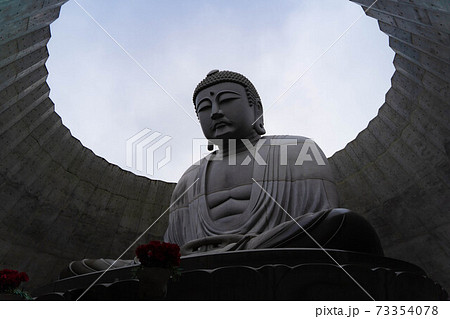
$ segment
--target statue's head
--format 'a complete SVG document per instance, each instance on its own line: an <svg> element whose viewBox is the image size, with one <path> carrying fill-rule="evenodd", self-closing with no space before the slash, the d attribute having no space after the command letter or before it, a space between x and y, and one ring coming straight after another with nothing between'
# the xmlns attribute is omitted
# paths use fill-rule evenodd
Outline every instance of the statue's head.
<svg viewBox="0 0 450 319"><path fill-rule="evenodd" d="M193 98L196 112L201 124L203 132L206 138L211 139L243 139L265 134L265 130L263 124L263 113L261 100L254 86L245 76L234 72L213 70L200 82L194 91Z"/></svg>

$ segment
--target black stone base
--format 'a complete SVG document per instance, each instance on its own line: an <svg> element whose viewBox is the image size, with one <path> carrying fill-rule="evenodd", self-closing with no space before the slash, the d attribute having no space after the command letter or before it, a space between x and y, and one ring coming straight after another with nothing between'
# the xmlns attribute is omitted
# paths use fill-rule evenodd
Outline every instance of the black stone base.
<svg viewBox="0 0 450 319"><path fill-rule="evenodd" d="M169 282L166 300L373 300L448 300L448 293L428 277L419 267L402 261L376 256L336 250L327 250L327 253L319 249L265 249L259 250L230 252L184 257L181 264L183 270L180 279L175 282ZM87 293L83 296L82 300L137 300L138 280L131 278L131 266L110 271ZM75 300L100 274L100 272L60 280L37 291L37 300Z"/></svg>

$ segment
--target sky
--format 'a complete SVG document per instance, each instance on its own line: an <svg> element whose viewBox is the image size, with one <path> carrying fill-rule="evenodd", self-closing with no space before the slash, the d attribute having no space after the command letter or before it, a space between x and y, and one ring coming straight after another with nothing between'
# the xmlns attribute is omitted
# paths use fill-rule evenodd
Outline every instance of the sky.
<svg viewBox="0 0 450 319"><path fill-rule="evenodd" d="M192 141L204 138L192 104L192 93L198 83L213 69L236 71L248 77L256 87L263 102L265 127L268 135L298 135L312 138L329 157L355 138L376 115L385 98L394 69L392 63L394 54L388 45L388 37L379 30L376 20L365 16L360 6L345 0L280 0L276 1L256 0L174 0L168 1L136 0L96 1L72 0L62 6L60 18L51 25L52 37L48 45L50 57L46 64L49 71L50 96L57 112L75 137L98 155L126 170L154 179L176 182L199 155ZM138 151L144 145L155 147L152 170L146 164L145 150L141 155ZM128 152L129 168L127 164L127 141L144 129L148 129ZM158 168L157 163L165 160L166 164ZM152 141L153 133L161 134Z"/></svg>

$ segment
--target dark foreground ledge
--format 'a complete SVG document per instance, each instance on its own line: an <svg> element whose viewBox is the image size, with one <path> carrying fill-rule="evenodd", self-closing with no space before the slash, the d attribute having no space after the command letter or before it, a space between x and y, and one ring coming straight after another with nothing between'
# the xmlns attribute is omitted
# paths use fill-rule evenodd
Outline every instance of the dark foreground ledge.
<svg viewBox="0 0 450 319"><path fill-rule="evenodd" d="M441 286L426 276L422 269L409 263L389 258L337 250L327 250L328 254L340 265L338 265L321 249L265 249L260 250L213 253L205 255L183 257L181 262L182 274L177 282L169 282L167 297L163 300L371 300L371 296L376 300L447 300L448 294ZM138 300L138 291L139 281L132 278L131 270L138 266L129 266L108 271L80 300ZM84 291L102 272L93 273L59 280L35 291L36 300L76 300ZM354 278L358 284L349 277Z"/></svg>

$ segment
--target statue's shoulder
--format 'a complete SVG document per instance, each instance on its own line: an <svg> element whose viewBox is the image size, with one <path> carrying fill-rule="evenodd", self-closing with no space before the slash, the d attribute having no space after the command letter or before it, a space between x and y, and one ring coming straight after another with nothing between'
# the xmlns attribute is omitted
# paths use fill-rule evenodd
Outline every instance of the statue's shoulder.
<svg viewBox="0 0 450 319"><path fill-rule="evenodd" d="M269 140L272 145L276 145L276 143L287 144L291 144L294 142L298 144L296 145L301 145L306 141L312 141L310 138L302 136L290 135L267 135L262 137L264 139Z"/></svg>
<svg viewBox="0 0 450 319"><path fill-rule="evenodd" d="M202 160L190 166L183 174L179 180L177 184L177 186L179 186L184 189L185 188L189 187L199 176L201 166L203 162Z"/></svg>
<svg viewBox="0 0 450 319"><path fill-rule="evenodd" d="M324 153L317 144L310 138L302 136L286 135L272 135L263 137L271 142L264 144L274 147L286 145L286 159L287 165L291 168L292 178L295 179L305 179L309 178L316 179L323 179L332 181L333 179L327 158Z"/></svg>
<svg viewBox="0 0 450 319"><path fill-rule="evenodd" d="M201 160L195 163L188 168L183 174L177 183L174 190L172 194L172 201L178 198L189 188L193 186L197 182L200 175L201 170L206 163L206 158L202 158Z"/></svg>
<svg viewBox="0 0 450 319"><path fill-rule="evenodd" d="M290 135L270 135L262 137L268 141L264 145L276 145L274 146L281 145L286 145L290 146L287 149L290 156L294 154L298 154L301 149L305 147L312 147L316 149L321 153L323 153L319 146L310 138L302 136Z"/></svg>

